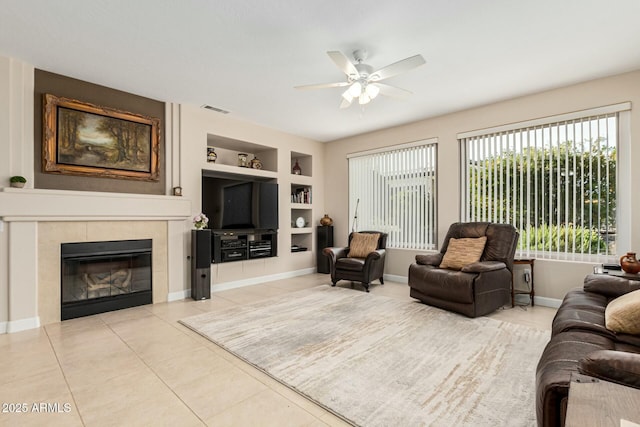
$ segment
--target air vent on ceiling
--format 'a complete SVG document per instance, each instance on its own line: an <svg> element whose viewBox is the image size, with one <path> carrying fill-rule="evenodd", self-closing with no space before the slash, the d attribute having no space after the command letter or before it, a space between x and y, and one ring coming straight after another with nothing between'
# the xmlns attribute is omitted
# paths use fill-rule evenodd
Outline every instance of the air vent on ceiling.
<svg viewBox="0 0 640 427"><path fill-rule="evenodd" d="M219 108L205 104L200 107L202 108L217 112L223 114L228 114L229 112L229 111Z"/></svg>

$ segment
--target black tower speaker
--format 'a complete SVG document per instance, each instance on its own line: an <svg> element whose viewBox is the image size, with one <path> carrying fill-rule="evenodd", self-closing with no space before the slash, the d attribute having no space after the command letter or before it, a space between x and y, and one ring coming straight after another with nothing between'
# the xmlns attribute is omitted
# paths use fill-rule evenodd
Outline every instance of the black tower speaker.
<svg viewBox="0 0 640 427"><path fill-rule="evenodd" d="M211 231L207 229L203 230L192 230L191 259L191 296L194 300L211 299L211 265L212 259L211 246Z"/></svg>
<svg viewBox="0 0 640 427"><path fill-rule="evenodd" d="M324 248L329 247L333 247L334 243L333 236L333 226L317 226L317 246L316 250L317 266L317 273L330 273L330 266L329 259L322 252Z"/></svg>

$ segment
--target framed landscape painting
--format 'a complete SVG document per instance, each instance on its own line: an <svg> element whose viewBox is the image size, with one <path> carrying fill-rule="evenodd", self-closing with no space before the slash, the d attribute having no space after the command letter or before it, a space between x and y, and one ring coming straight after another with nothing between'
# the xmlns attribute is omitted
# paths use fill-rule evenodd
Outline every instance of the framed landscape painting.
<svg viewBox="0 0 640 427"><path fill-rule="evenodd" d="M159 175L159 119L99 106L77 100L44 94L44 111L43 172L52 173L156 181Z"/></svg>

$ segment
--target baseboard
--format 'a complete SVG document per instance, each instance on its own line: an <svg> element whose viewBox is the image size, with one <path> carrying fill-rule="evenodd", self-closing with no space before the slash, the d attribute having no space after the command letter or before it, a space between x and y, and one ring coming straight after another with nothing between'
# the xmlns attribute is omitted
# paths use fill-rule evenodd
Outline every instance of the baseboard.
<svg viewBox="0 0 640 427"><path fill-rule="evenodd" d="M7 322L0 322L0 334L4 334L7 333Z"/></svg>
<svg viewBox="0 0 640 427"><path fill-rule="evenodd" d="M551 298L535 296L534 299L536 305L548 307L553 308L557 308L561 306L562 300L560 299Z"/></svg>
<svg viewBox="0 0 640 427"><path fill-rule="evenodd" d="M23 319L7 322L4 322L4 326L0 325L0 330L4 329L4 333L13 333L33 329L39 328L41 326L39 317L35 317L31 318Z"/></svg>
<svg viewBox="0 0 640 427"><path fill-rule="evenodd" d="M406 276L394 275L388 274L384 274L384 280L392 282L402 283L407 284L408 282L408 277Z"/></svg>
<svg viewBox="0 0 640 427"><path fill-rule="evenodd" d="M222 283L216 283L211 287L212 292L216 292L248 286L276 280L286 279L309 274L312 274L316 272L315 267L306 269L276 274L267 276L263 276L235 281ZM191 289L185 289L185 290L168 293L167 302L171 302L190 298L191 294Z"/></svg>
<svg viewBox="0 0 640 427"><path fill-rule="evenodd" d="M185 290L173 292L169 293L167 297L167 302L171 302L185 299L189 298L191 294L191 290L189 289L185 289Z"/></svg>
<svg viewBox="0 0 640 427"><path fill-rule="evenodd" d="M296 277L304 275L312 274L316 272L316 267L270 275L257 277L222 283L214 283L211 288L211 292L217 292L249 286L272 281Z"/></svg>

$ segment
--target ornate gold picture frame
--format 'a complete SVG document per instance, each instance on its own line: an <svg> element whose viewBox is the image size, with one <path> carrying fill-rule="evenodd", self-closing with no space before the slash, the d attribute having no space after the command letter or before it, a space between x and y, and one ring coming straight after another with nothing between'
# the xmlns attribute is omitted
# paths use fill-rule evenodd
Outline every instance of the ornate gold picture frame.
<svg viewBox="0 0 640 427"><path fill-rule="evenodd" d="M43 154L43 172L76 175L153 181L157 181L159 176L159 141L160 123L159 119L91 104L45 93L44 98L43 125L44 129Z"/></svg>

